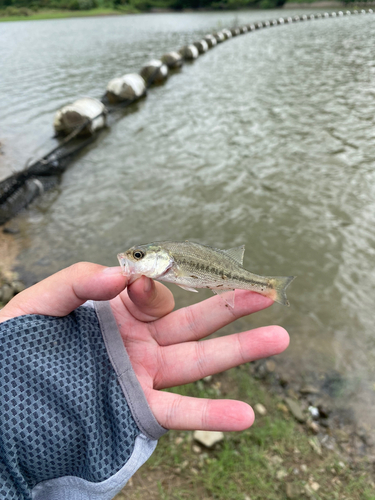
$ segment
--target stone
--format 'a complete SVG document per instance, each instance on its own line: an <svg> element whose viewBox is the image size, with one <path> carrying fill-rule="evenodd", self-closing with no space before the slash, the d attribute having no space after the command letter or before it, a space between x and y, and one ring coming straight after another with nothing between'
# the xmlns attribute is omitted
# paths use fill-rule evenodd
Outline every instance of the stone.
<svg viewBox="0 0 375 500"><path fill-rule="evenodd" d="M193 452L197 454L201 453L202 450L200 446L196 445L193 445L192 448Z"/></svg>
<svg viewBox="0 0 375 500"><path fill-rule="evenodd" d="M303 473L306 473L307 471L307 466L304 464L303 463L300 467L300 468Z"/></svg>
<svg viewBox="0 0 375 500"><path fill-rule="evenodd" d="M276 476L277 479L280 480L284 479L288 474L286 470L285 469L281 469L277 471Z"/></svg>
<svg viewBox="0 0 375 500"><path fill-rule="evenodd" d="M304 416L301 408L298 402L288 397L286 399L285 397L285 402L287 405L290 411L296 420L302 423L306 421L306 417Z"/></svg>
<svg viewBox="0 0 375 500"><path fill-rule="evenodd" d="M314 419L318 419L320 414L318 408L315 407L310 405L308 409L309 412Z"/></svg>
<svg viewBox="0 0 375 500"><path fill-rule="evenodd" d="M272 360L267 360L265 363L266 370L270 373L271 373L275 372L276 368L276 363Z"/></svg>
<svg viewBox="0 0 375 500"><path fill-rule="evenodd" d="M264 416L267 414L267 411L265 407L261 403L257 403L254 408L259 415Z"/></svg>
<svg viewBox="0 0 375 500"><path fill-rule="evenodd" d="M284 404L282 403L278 403L277 406L277 408L285 414L288 414L289 412L288 407Z"/></svg>
<svg viewBox="0 0 375 500"><path fill-rule="evenodd" d="M0 289L1 301L5 304L11 300L14 294L13 291L12 287L8 284L4 284Z"/></svg>
<svg viewBox="0 0 375 500"><path fill-rule="evenodd" d="M178 446L182 444L184 440L181 436L180 436L176 438L175 441L176 446Z"/></svg>
<svg viewBox="0 0 375 500"><path fill-rule="evenodd" d="M313 450L320 456L322 455L322 450L321 445L317 438L313 437L308 439L308 441Z"/></svg>
<svg viewBox="0 0 375 500"><path fill-rule="evenodd" d="M302 386L300 389L300 393L303 394L319 394L319 389L311 385L307 385L309 384Z"/></svg>
<svg viewBox="0 0 375 500"><path fill-rule="evenodd" d="M285 492L286 490L286 495L287 499L292 499L290 500L296 499L300 499L301 495L300 494L300 489L298 486L298 485L291 483L286 483L286 487Z"/></svg>
<svg viewBox="0 0 375 500"><path fill-rule="evenodd" d="M318 434L320 430L320 429L319 425L315 422L311 421L309 421L307 425L308 425L308 427L314 434Z"/></svg>
<svg viewBox="0 0 375 500"><path fill-rule="evenodd" d="M13 290L14 294L17 294L26 289L25 285L22 282L18 280L14 280L11 284L11 286Z"/></svg>
<svg viewBox="0 0 375 500"><path fill-rule="evenodd" d="M317 482L314 481L310 483L310 485L311 489L315 492L319 490L320 486Z"/></svg>
<svg viewBox="0 0 375 500"><path fill-rule="evenodd" d="M214 446L215 444L224 440L224 435L222 432L214 431L204 431L200 430L194 432L194 439L205 446L205 447L210 448Z"/></svg>

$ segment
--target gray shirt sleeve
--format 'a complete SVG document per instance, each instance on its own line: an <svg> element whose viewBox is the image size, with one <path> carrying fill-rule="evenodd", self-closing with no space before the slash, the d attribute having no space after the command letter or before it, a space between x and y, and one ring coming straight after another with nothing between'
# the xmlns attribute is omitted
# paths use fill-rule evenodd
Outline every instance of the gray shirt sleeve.
<svg viewBox="0 0 375 500"><path fill-rule="evenodd" d="M130 363L109 304L105 302L97 302L94 308L80 307L68 316L61 318L37 315L20 316L0 324L0 409L2 417L0 421L0 498L26 500L66 500L111 499L124 485L129 478L149 457L156 445L156 440L167 431L159 425L152 413Z"/></svg>

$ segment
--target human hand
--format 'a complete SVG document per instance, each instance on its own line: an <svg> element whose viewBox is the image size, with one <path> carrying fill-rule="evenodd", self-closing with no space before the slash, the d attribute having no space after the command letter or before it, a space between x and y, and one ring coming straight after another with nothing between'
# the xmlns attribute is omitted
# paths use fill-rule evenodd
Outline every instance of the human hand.
<svg viewBox="0 0 375 500"><path fill-rule="evenodd" d="M230 400L216 400L192 398L161 391L163 389L188 383L250 361L282 352L288 346L289 340L287 332L279 326L268 326L245 332L199 342L203 338L240 317L258 311L271 305L271 300L253 292L236 290L235 308L228 308L220 297L216 296L194 305L172 312L174 305L173 295L165 286L148 278L142 277L127 287L127 278L121 275L120 268L107 268L93 263L78 263L55 274L15 296L0 312L0 322L26 314L39 314L57 316L65 316L87 300L109 300L124 343L136 375L142 387L149 405L160 425L168 429L239 431L251 426L254 420L254 413L250 406L243 402Z"/></svg>

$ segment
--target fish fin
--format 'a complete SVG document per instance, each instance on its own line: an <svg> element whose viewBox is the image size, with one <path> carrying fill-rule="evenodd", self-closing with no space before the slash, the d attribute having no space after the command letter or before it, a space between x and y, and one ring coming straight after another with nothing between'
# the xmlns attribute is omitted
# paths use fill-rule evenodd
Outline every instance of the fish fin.
<svg viewBox="0 0 375 500"><path fill-rule="evenodd" d="M290 305L287 299L286 294L286 289L291 282L295 279L295 276L290 276L286 277L268 277L269 282L272 286L272 290L270 291L269 296L274 301L286 306Z"/></svg>
<svg viewBox="0 0 375 500"><path fill-rule="evenodd" d="M197 292L199 291L191 287L185 286L187 285L182 285L178 284L179 287L187 291L199 293Z"/></svg>
<svg viewBox="0 0 375 500"><path fill-rule="evenodd" d="M243 260L245 249L245 245L241 245L241 246L228 249L222 251L225 253L241 265L243 264Z"/></svg>
<svg viewBox="0 0 375 500"><path fill-rule="evenodd" d="M212 289L213 293L218 294L216 295L221 295L221 298L232 308L234 308L235 290L230 290ZM226 294L225 296L221 294Z"/></svg>

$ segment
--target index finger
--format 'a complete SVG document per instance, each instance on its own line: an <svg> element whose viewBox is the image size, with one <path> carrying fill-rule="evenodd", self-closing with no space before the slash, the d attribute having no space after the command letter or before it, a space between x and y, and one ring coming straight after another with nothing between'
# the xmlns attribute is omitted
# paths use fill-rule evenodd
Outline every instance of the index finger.
<svg viewBox="0 0 375 500"><path fill-rule="evenodd" d="M219 295L193 305L178 310L170 314L166 317L160 319L151 324L153 337L160 345L165 346L183 342L198 340L211 334L239 318L261 310L266 308L274 304L272 300L257 293L244 290L235 290L235 304L234 308L229 307Z"/></svg>

